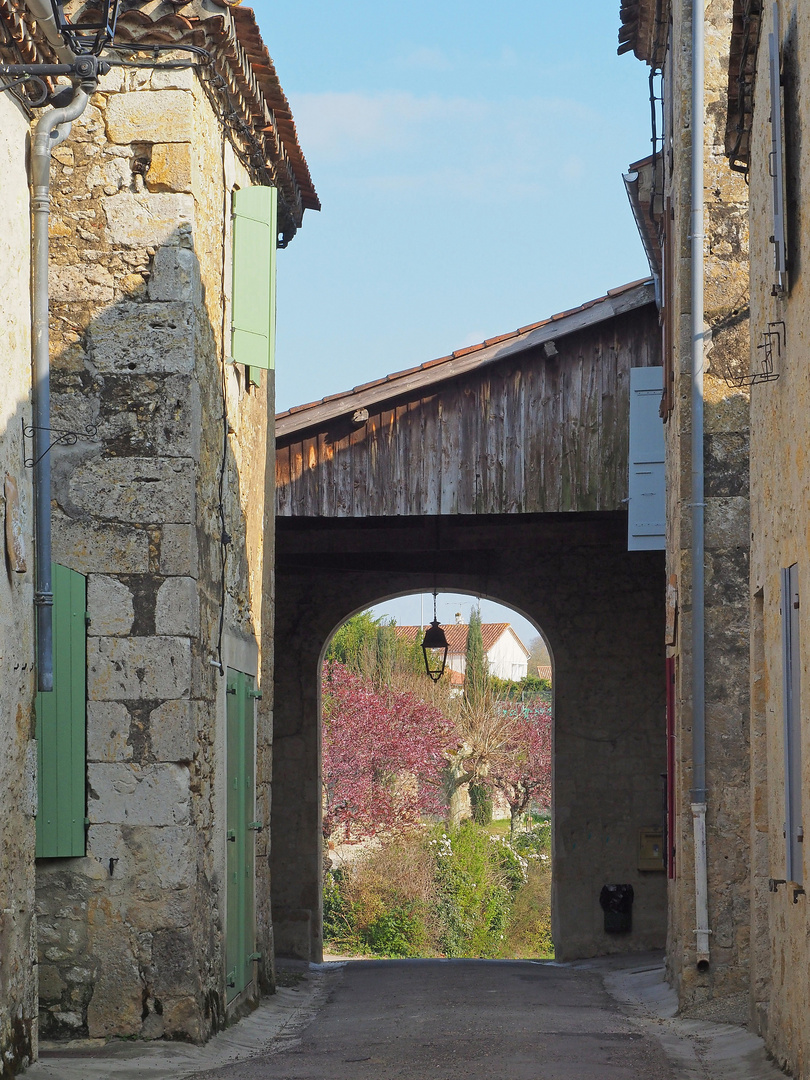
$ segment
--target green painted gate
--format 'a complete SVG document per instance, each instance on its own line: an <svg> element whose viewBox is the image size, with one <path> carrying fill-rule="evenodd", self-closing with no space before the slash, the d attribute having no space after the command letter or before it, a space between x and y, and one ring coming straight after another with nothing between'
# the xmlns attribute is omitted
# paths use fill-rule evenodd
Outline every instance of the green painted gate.
<svg viewBox="0 0 810 1080"><path fill-rule="evenodd" d="M261 826L254 820L255 804L254 774L255 770L255 743L254 702L261 694L255 690L253 676L229 668L227 672L227 830L226 957L226 1001L231 1002L253 979L253 963L260 957L255 951L254 892L255 832Z"/></svg>
<svg viewBox="0 0 810 1080"><path fill-rule="evenodd" d="M36 731L38 762L38 811L36 825L36 857L69 857L85 855L86 767L86 578L65 566L52 563L54 690L38 693L36 699Z"/></svg>

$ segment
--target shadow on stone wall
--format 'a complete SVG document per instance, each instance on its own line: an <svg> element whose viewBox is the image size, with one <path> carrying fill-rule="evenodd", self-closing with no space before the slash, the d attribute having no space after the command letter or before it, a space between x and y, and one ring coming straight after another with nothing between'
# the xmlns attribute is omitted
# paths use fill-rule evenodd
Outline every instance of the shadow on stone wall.
<svg viewBox="0 0 810 1080"><path fill-rule="evenodd" d="M224 699L217 649L221 625L249 641L260 636L252 615L241 482L232 444L239 439L239 403L225 417L224 394L255 394L236 371L223 376L215 329L210 325L189 225L181 225L150 259L146 253L111 252L123 296L113 304L59 300L53 302L52 425L91 435L53 450L54 559L87 576L87 857L41 861L37 865L42 1037L174 1037L201 1041L224 1024L224 823L220 822L224 765L217 759L225 742L216 720Z"/></svg>

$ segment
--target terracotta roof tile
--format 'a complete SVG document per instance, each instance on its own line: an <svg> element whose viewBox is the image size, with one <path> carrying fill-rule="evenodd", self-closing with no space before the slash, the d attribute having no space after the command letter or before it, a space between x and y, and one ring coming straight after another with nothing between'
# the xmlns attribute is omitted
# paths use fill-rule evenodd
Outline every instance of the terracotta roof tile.
<svg viewBox="0 0 810 1080"><path fill-rule="evenodd" d="M461 623L440 624L448 642L448 654L457 655L465 654L467 645L468 625ZM484 623L481 628L484 647L485 652L489 652L506 631L511 629L511 623L496 623L492 624ZM411 644L424 634L424 628L419 626L395 626L396 635ZM514 634L518 641L521 640Z"/></svg>
<svg viewBox="0 0 810 1080"><path fill-rule="evenodd" d="M190 44L204 48L212 57L212 68L221 81L215 92L226 95L231 107L239 113L262 152L288 213L293 232L300 224L304 210L321 208L297 134L290 107L263 39L253 11L222 0L128 0L119 16L115 42L122 45L147 43ZM95 0L68 0L67 11L73 22L81 22L82 14L95 6ZM0 19L3 4L9 5L10 0L0 0Z"/></svg>

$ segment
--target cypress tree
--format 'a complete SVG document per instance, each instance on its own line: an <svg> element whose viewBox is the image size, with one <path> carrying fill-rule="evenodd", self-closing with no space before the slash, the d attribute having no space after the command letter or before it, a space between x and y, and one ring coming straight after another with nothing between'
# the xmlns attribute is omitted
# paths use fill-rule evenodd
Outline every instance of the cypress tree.
<svg viewBox="0 0 810 1080"><path fill-rule="evenodd" d="M488 663L484 650L480 609L476 607L471 612L467 636L464 693L470 705L475 706L480 702L486 692L489 678Z"/></svg>

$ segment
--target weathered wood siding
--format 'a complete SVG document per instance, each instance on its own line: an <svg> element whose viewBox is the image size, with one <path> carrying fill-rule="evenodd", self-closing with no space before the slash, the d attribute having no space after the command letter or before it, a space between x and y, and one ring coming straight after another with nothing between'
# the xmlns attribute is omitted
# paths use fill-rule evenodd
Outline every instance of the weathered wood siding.
<svg viewBox="0 0 810 1080"><path fill-rule="evenodd" d="M652 303L557 340L558 355L549 360L538 347L405 396L370 406L368 422L355 426L350 414L280 438L277 444L277 513L282 516L349 517L404 515L489 514L617 510L627 496L628 451L629 368L660 364L657 310Z"/></svg>

